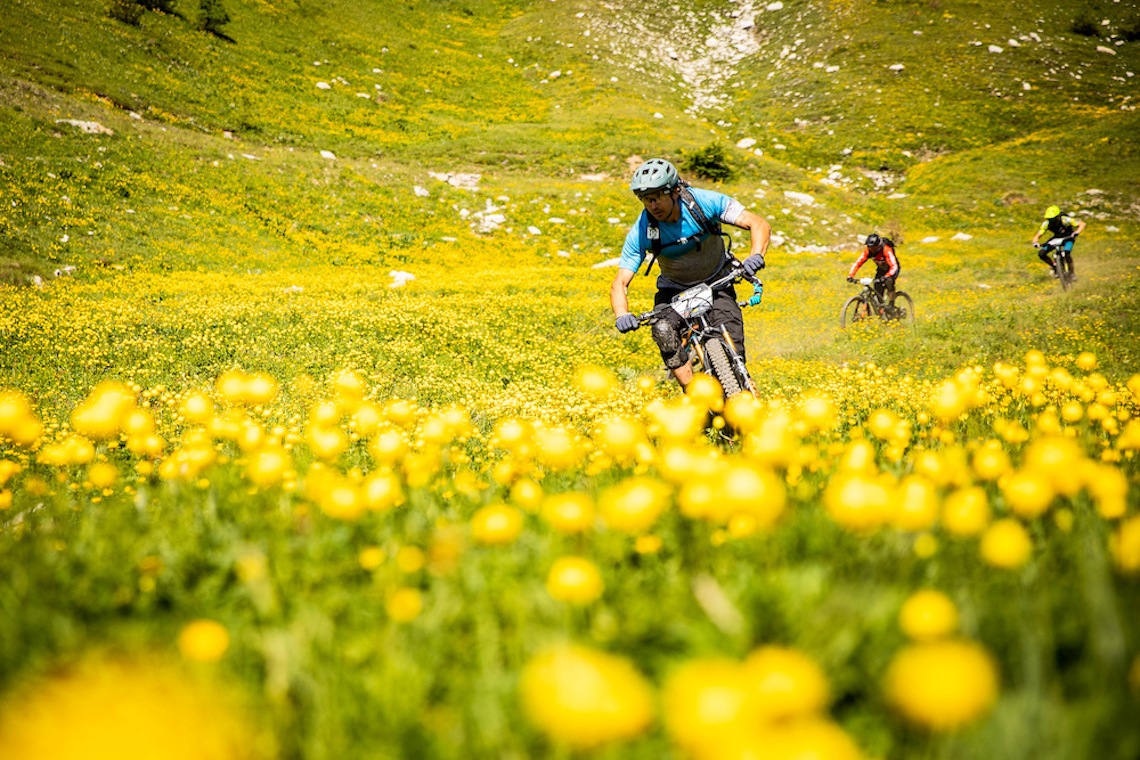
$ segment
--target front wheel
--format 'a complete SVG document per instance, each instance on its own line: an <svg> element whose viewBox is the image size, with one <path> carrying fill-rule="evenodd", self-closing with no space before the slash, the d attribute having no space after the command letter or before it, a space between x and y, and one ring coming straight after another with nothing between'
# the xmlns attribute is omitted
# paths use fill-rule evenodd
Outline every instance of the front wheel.
<svg viewBox="0 0 1140 760"><path fill-rule="evenodd" d="M1064 253L1060 256L1057 264L1058 272L1058 276L1063 290L1067 290L1071 287L1073 280L1072 263L1071 254Z"/></svg>
<svg viewBox="0 0 1140 760"><path fill-rule="evenodd" d="M873 316L874 312L869 302L861 294L848 298L841 309L840 322L841 329L845 329L847 326L870 319Z"/></svg>
<svg viewBox="0 0 1140 760"><path fill-rule="evenodd" d="M725 398L730 398L741 393L743 389L733 370L731 361L724 345L717 339L712 339L704 344L705 357L708 361L707 369L720 383Z"/></svg>
<svg viewBox="0 0 1140 760"><path fill-rule="evenodd" d="M913 301L909 295L902 291L896 291L891 301L890 320L901 322L908 325L914 321L914 310Z"/></svg>

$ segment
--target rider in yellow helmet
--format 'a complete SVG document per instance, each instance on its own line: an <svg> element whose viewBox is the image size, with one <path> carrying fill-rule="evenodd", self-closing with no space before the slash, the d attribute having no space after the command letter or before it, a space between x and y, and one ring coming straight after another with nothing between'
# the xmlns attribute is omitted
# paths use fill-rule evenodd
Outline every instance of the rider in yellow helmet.
<svg viewBox="0 0 1140 760"><path fill-rule="evenodd" d="M1031 242L1035 249L1039 247L1040 238L1047 234L1047 240L1058 238L1063 239L1062 249L1069 253L1070 271L1072 259L1071 253L1076 236L1083 232L1086 226L1085 222L1063 213L1058 205L1049 206L1044 215L1044 220ZM1049 254L1044 251L1039 250L1038 257L1051 268L1054 277L1058 277Z"/></svg>

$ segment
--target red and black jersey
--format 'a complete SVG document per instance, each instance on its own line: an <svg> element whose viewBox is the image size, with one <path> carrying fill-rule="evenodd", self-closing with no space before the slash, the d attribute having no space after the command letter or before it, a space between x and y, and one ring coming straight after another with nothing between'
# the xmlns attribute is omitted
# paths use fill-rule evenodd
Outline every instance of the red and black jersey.
<svg viewBox="0 0 1140 760"><path fill-rule="evenodd" d="M877 252L872 252L869 248L865 248L850 270L848 276L853 278L862 265L870 258L874 260L881 270L885 265L888 270L884 276L891 277L898 275L900 267L895 251L892 245L884 243Z"/></svg>

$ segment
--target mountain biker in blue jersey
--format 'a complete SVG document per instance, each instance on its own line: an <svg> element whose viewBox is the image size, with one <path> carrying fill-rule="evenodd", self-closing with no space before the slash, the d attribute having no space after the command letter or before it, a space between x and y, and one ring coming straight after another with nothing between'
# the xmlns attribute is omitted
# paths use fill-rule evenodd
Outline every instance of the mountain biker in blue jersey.
<svg viewBox="0 0 1140 760"><path fill-rule="evenodd" d="M1071 254L1075 239L1086 228L1086 222L1062 213L1060 208L1055 205L1049 207L1045 213L1043 222L1031 242L1035 248L1039 248L1039 241L1042 236L1048 235L1046 241L1060 238L1065 241L1061 246L1063 250L1069 253L1069 272L1073 272ZM1055 269L1050 255L1046 251L1038 250L1038 257L1050 267L1054 278L1058 277L1058 273Z"/></svg>
<svg viewBox="0 0 1140 760"><path fill-rule="evenodd" d="M742 261L745 273L751 276L764 267L771 229L767 221L744 208L739 201L720 193L691 187L680 179L674 166L664 159L656 158L643 163L633 174L629 188L642 202L644 209L626 236L610 296L616 327L622 334L638 328L639 320L629 309L628 287L648 255L652 256L646 274L656 261L660 267L654 306L666 303L686 288L715 279L726 271L731 259L720 234L721 222L750 231L750 255ZM693 376L691 360L683 346L681 332L683 323L679 315L669 310L666 317L653 324L652 335L660 350L662 358L682 387L687 387ZM745 357L743 317L732 286L715 290L711 316L713 324L724 324L741 357Z"/></svg>

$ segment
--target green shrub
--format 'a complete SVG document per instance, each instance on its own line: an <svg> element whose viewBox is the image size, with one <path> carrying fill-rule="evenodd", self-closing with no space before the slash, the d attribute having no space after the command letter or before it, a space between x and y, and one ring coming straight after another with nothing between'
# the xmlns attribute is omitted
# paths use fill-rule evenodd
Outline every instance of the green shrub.
<svg viewBox="0 0 1140 760"><path fill-rule="evenodd" d="M1097 21L1089 12L1085 11L1074 19L1070 28L1072 32L1084 36L1095 37L1099 36L1099 29Z"/></svg>
<svg viewBox="0 0 1140 760"><path fill-rule="evenodd" d="M731 181L736 175L736 169L731 164L723 145L716 143L712 143L705 147L693 152L684 154L680 165L683 172L717 182L724 182Z"/></svg>
<svg viewBox="0 0 1140 760"><path fill-rule="evenodd" d="M221 27L229 23L231 19L223 4L222 0L200 0L199 7L198 29L217 35L221 33Z"/></svg>
<svg viewBox="0 0 1140 760"><path fill-rule="evenodd" d="M108 9L108 17L133 26L138 26L142 15L145 9L134 0L111 0Z"/></svg>

